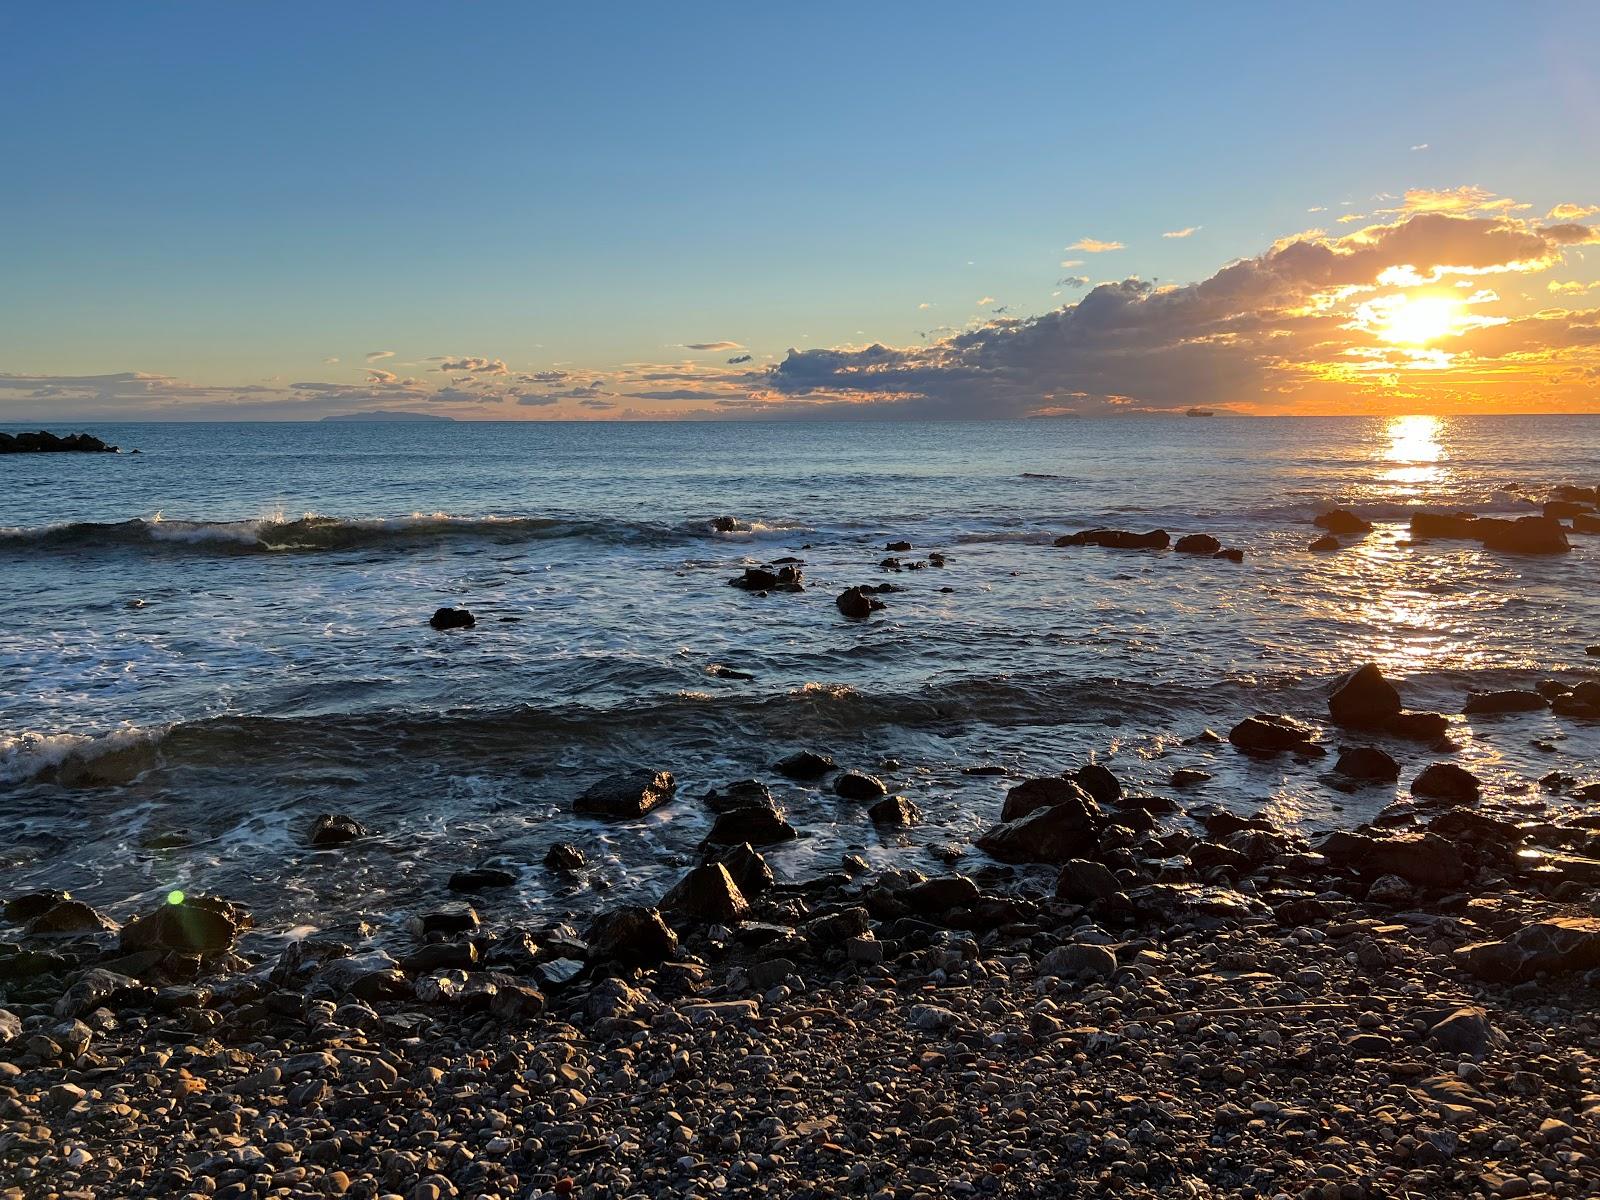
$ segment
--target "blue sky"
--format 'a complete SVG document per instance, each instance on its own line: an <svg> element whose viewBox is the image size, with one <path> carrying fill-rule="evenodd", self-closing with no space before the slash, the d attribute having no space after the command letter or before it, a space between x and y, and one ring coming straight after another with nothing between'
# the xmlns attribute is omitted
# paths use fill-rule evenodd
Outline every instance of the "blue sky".
<svg viewBox="0 0 1600 1200"><path fill-rule="evenodd" d="M897 5L539 7L520 4L51 4L0 9L0 72L8 120L0 124L0 373L41 378L139 373L212 388L363 382L367 352L385 350L421 379L431 358L474 356L598 384L624 364L725 363L727 355L685 345L734 341L758 368L794 348L924 344L989 317L1038 315L1084 295L1058 279L1197 281L1294 233L1414 190L1476 187L1544 209L1600 199L1600 6L1577 3L1191 6ZM1082 237L1125 244L1100 255L1067 250Z"/></svg>

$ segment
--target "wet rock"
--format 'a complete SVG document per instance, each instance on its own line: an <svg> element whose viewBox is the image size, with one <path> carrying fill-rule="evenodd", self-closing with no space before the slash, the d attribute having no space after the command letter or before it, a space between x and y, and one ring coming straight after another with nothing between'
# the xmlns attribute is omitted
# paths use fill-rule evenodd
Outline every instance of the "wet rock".
<svg viewBox="0 0 1600 1200"><path fill-rule="evenodd" d="M1121 890L1121 884L1113 873L1100 863L1084 859L1072 859L1064 863L1057 880L1055 894L1058 898L1081 904L1091 904L1107 898Z"/></svg>
<svg viewBox="0 0 1600 1200"><path fill-rule="evenodd" d="M101 968L91 968L80 975L54 1005L54 1015L59 1018L70 1019L82 1017L101 1007L114 1006L134 1000L149 1001L154 995L154 991L136 979Z"/></svg>
<svg viewBox="0 0 1600 1200"><path fill-rule="evenodd" d="M836 764L832 757L808 751L800 751L789 755L775 763L773 769L788 778L805 781L818 779L836 769Z"/></svg>
<svg viewBox="0 0 1600 1200"><path fill-rule="evenodd" d="M574 871L582 869L586 864L586 857L580 848L570 843L556 843L549 848L543 860L547 869L563 871Z"/></svg>
<svg viewBox="0 0 1600 1200"><path fill-rule="evenodd" d="M1345 535L1353 535L1371 532L1373 528L1372 524L1347 509L1336 509L1319 515L1314 519L1313 524L1334 534Z"/></svg>
<svg viewBox="0 0 1600 1200"><path fill-rule="evenodd" d="M1592 970L1600 966L1600 917L1560 917L1529 924L1503 940L1474 943L1457 949L1453 956L1457 964L1474 975L1492 982L1507 983L1524 981L1541 972L1558 973Z"/></svg>
<svg viewBox="0 0 1600 1200"><path fill-rule="evenodd" d="M1207 927L1234 925L1263 915L1267 909L1261 902L1228 887L1182 883L1155 883L1136 888L1127 893L1128 904L1137 914L1166 926L1174 926L1184 923Z"/></svg>
<svg viewBox="0 0 1600 1200"><path fill-rule="evenodd" d="M847 589L836 598L836 606L841 614L852 620L866 619L873 612L886 608L884 603L869 594L868 590L858 586Z"/></svg>
<svg viewBox="0 0 1600 1200"><path fill-rule="evenodd" d="M1091 545L1107 548L1136 550L1149 549L1166 549L1170 542L1170 535L1164 530L1153 530L1142 533L1102 528L1081 531L1057 538L1053 543L1057 548Z"/></svg>
<svg viewBox="0 0 1600 1200"><path fill-rule="evenodd" d="M1460 804L1469 804L1477 802L1481 793L1481 785L1475 776L1465 769L1451 763L1434 763L1427 767L1415 777L1411 785L1411 793L1415 796Z"/></svg>
<svg viewBox="0 0 1600 1200"><path fill-rule="evenodd" d="M663 910L695 920L732 925L750 916L749 902L723 863L711 862L692 868L663 898L660 905Z"/></svg>
<svg viewBox="0 0 1600 1200"><path fill-rule="evenodd" d="M1004 822L1019 820L1040 809L1066 803L1094 805L1096 801L1079 782L1059 776L1047 776L1027 779L1009 789L1003 802L1000 820Z"/></svg>
<svg viewBox="0 0 1600 1200"><path fill-rule="evenodd" d="M868 811L868 815L873 824L882 827L896 827L903 828L919 825L922 821L922 811L906 797L901 795L892 795L884 798L871 806Z"/></svg>
<svg viewBox="0 0 1600 1200"><path fill-rule="evenodd" d="M1046 954L1036 967L1037 975L1071 979L1108 980L1117 972L1117 959L1115 954L1109 947L1093 944L1073 943L1057 947Z"/></svg>
<svg viewBox="0 0 1600 1200"><path fill-rule="evenodd" d="M1417 886L1439 889L1457 888L1466 881L1466 868L1458 849L1450 842L1434 833L1406 834L1378 837L1346 831L1338 831L1329 835L1314 847L1332 864L1349 868L1368 878L1389 874L1396 875Z"/></svg>
<svg viewBox="0 0 1600 1200"><path fill-rule="evenodd" d="M1244 553L1242 549L1234 548L1224 548L1216 552L1212 557L1216 559L1221 559L1235 563L1242 563L1244 559Z"/></svg>
<svg viewBox="0 0 1600 1200"><path fill-rule="evenodd" d="M1420 512L1411 514L1409 525L1412 539L1465 540L1475 539L1477 535L1477 519L1473 514L1462 512L1451 514L1440 514Z"/></svg>
<svg viewBox="0 0 1600 1200"><path fill-rule="evenodd" d="M834 792L843 799L857 801L874 800L887 794L888 790L885 784L876 777L857 772L847 772L840 775L834 782Z"/></svg>
<svg viewBox="0 0 1600 1200"><path fill-rule="evenodd" d="M1450 721L1442 714L1423 712L1399 712L1383 722L1383 731L1393 736L1406 740L1432 743L1444 738L1448 731Z"/></svg>
<svg viewBox="0 0 1600 1200"><path fill-rule="evenodd" d="M671 959L677 952L678 938L656 909L630 905L610 910L599 915L589 927L588 940L595 957L611 959L630 965L653 965Z"/></svg>
<svg viewBox="0 0 1600 1200"><path fill-rule="evenodd" d="M6 901L0 913L8 923L23 925L42 915L59 904L73 898L69 892L57 890L42 890L14 896Z"/></svg>
<svg viewBox="0 0 1600 1200"><path fill-rule="evenodd" d="M73 899L63 899L27 921L24 931L28 936L58 936L81 935L112 931L117 928L114 923L85 902Z"/></svg>
<svg viewBox="0 0 1600 1200"><path fill-rule="evenodd" d="M415 915L408 922L408 926L415 936L422 937L435 934L454 935L471 932L477 929L481 923L478 913L470 904L452 901L427 912Z"/></svg>
<svg viewBox="0 0 1600 1200"><path fill-rule="evenodd" d="M1122 798L1122 788L1120 783L1108 768L1099 763L1089 763L1078 768L1074 775L1075 780L1099 804L1113 806L1118 804Z"/></svg>
<svg viewBox="0 0 1600 1200"><path fill-rule="evenodd" d="M1400 765L1393 757L1381 749L1369 745L1341 748L1335 769L1338 773L1353 779L1383 781L1393 781L1399 779Z"/></svg>
<svg viewBox="0 0 1600 1200"><path fill-rule="evenodd" d="M739 889L747 898L761 895L770 890L775 882L774 874L764 857L747 842L730 848L715 860L725 867Z"/></svg>
<svg viewBox="0 0 1600 1200"><path fill-rule="evenodd" d="M476 627L476 620L473 614L465 608L449 607L441 607L435 611L429 621L430 626L437 631L443 631Z"/></svg>
<svg viewBox="0 0 1600 1200"><path fill-rule="evenodd" d="M1171 786L1178 788L1187 788L1197 786L1208 781L1214 777L1208 772L1195 768L1178 768L1171 773L1170 780Z"/></svg>
<svg viewBox="0 0 1600 1200"><path fill-rule="evenodd" d="M370 950L327 960L316 970L315 982L338 996L353 995L367 1001L398 998L409 993L410 989L397 961L384 951ZM430 963L426 969L433 969Z"/></svg>
<svg viewBox="0 0 1600 1200"><path fill-rule="evenodd" d="M710 845L732 845L743 843L754 845L770 845L796 838L796 832L781 812L769 807L752 805L723 812L718 815L704 841Z"/></svg>
<svg viewBox="0 0 1600 1200"><path fill-rule="evenodd" d="M479 951L472 942L439 942L425 945L403 958L399 964L405 972L414 975L423 975L446 970L469 970L479 963Z"/></svg>
<svg viewBox="0 0 1600 1200"><path fill-rule="evenodd" d="M793 564L785 564L774 569L767 567L746 567L742 574L729 580L729 585L744 590L755 592L799 593L804 591L803 567Z"/></svg>
<svg viewBox="0 0 1600 1200"><path fill-rule="evenodd" d="M122 928L119 945L124 952L150 950L203 955L220 953L231 949L240 931L250 924L247 915L236 905L209 897L188 897L177 903L168 903L130 922Z"/></svg>
<svg viewBox="0 0 1600 1200"><path fill-rule="evenodd" d="M713 531L721 533L729 533L739 531L741 527L740 523L735 517L728 515L720 515L712 519L710 524Z"/></svg>
<svg viewBox="0 0 1600 1200"><path fill-rule="evenodd" d="M1079 795L1039 809L1017 820L1005 821L989 830L977 839L976 846L1000 861L1016 863L1032 862L1063 863L1071 859L1086 857L1096 849L1100 832L1107 823L1103 812L1087 794L1078 789Z"/></svg>
<svg viewBox="0 0 1600 1200"><path fill-rule="evenodd" d="M518 882L518 876L515 872L495 867L481 866L453 873L448 882L449 889L453 891L474 893L489 890L511 887Z"/></svg>
<svg viewBox="0 0 1600 1200"><path fill-rule="evenodd" d="M368 830L354 819L345 815L324 813L315 817L307 839L310 846L318 848L327 848L343 845L368 835Z"/></svg>
<svg viewBox="0 0 1600 1200"><path fill-rule="evenodd" d="M761 781L754 779L743 779L705 793L704 801L714 812L721 813L754 807L762 807L777 811L778 805L770 789Z"/></svg>
<svg viewBox="0 0 1600 1200"><path fill-rule="evenodd" d="M1358 668L1339 680L1329 697L1330 717L1340 725L1364 727L1379 726L1402 711L1402 705L1398 690L1384 677L1378 665L1368 663Z"/></svg>
<svg viewBox="0 0 1600 1200"><path fill-rule="evenodd" d="M958 875L938 876L922 881L902 890L898 895L902 903L913 913L926 916L943 914L954 908L970 907L979 901L981 893L977 883L968 876Z"/></svg>
<svg viewBox="0 0 1600 1200"><path fill-rule="evenodd" d="M1325 552L1342 550L1343 546L1339 539L1331 534L1325 534L1308 543L1308 550L1318 552Z"/></svg>
<svg viewBox="0 0 1600 1200"><path fill-rule="evenodd" d="M611 820L638 819L674 797L676 784L672 772L634 769L607 777L590 786L574 803L574 812L581 815L589 815Z"/></svg>
<svg viewBox="0 0 1600 1200"><path fill-rule="evenodd" d="M913 549L912 542L902 540L887 543L885 549L890 552L907 552Z"/></svg>
<svg viewBox="0 0 1600 1200"><path fill-rule="evenodd" d="M1474 532L1486 548L1507 553L1530 554L1556 554L1571 550L1563 526L1553 518L1528 516L1510 520L1480 519L1474 523Z"/></svg>
<svg viewBox="0 0 1600 1200"><path fill-rule="evenodd" d="M1189 534L1179 538L1173 548L1175 552L1182 553L1216 555L1222 548L1220 541L1211 535L1205 534Z"/></svg>
<svg viewBox="0 0 1600 1200"><path fill-rule="evenodd" d="M1503 690L1470 694L1462 710L1466 714L1500 714L1539 711L1549 708L1549 702L1536 691L1516 690Z"/></svg>
<svg viewBox="0 0 1600 1200"><path fill-rule="evenodd" d="M1306 754L1320 754L1324 752L1315 744L1316 730L1286 715L1261 713L1242 721L1231 730L1228 739L1236 748L1248 754L1269 757L1287 751Z"/></svg>

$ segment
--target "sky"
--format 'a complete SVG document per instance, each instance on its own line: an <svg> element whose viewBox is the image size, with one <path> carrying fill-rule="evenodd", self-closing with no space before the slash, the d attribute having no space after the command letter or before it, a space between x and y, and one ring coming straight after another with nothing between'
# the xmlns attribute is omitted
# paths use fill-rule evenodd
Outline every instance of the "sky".
<svg viewBox="0 0 1600 1200"><path fill-rule="evenodd" d="M64 419L309 419L374 409L485 419L1008 417L1211 409L1241 413L1600 412L1600 4L1552 3L1003 5L897 4L549 6L506 3L50 3L0 6L0 422Z"/></svg>

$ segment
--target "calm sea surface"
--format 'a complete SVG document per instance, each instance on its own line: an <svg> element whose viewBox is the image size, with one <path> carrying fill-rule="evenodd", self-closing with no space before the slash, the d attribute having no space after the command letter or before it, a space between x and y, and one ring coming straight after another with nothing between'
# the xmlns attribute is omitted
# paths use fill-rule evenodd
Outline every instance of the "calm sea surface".
<svg viewBox="0 0 1600 1200"><path fill-rule="evenodd" d="M859 806L798 785L778 788L804 838L770 855L779 874L800 875L836 864L842 851L930 866L929 845L964 840L995 816L1006 782L962 769L1057 770L1094 757L1158 791L1178 765L1214 772L1199 798L1317 828L1370 816L1398 789L1334 790L1318 765L1253 763L1190 737L1263 708L1322 718L1326 685L1343 669L1370 659L1399 680L1410 706L1458 714L1466 691L1600 673L1600 537L1559 558L1503 557L1469 543L1404 544L1411 509L1524 512L1557 483L1600 484L1600 418L1221 419L1217 418L901 424L160 424L86 427L138 454L0 457L0 873L8 889L63 885L124 915L142 896L174 886L248 900L271 927L404 912L441 895L449 872L495 857L528 866L521 885L486 905L507 915L581 913L605 899L657 895L690 859L710 820L698 797L711 786L769 771L778 756L808 746L877 773L924 808L926 826L880 837ZM1536 714L1458 721L1459 758L1514 801L1548 770L1595 775L1600 732ZM570 816L571 799L594 777L629 763L668 768L680 778L680 798L637 825L604 827ZM1211 533L1247 554L1243 565L1173 554L1051 548L1054 536L1093 524ZM806 593L757 597L726 586L744 566L786 555L805 559ZM1313 515L1339 504L1375 520L1377 532L1336 554L1309 554ZM320 811L348 812L374 829L374 840L336 855L304 848L309 820ZM902 588L870 622L847 623L832 603L844 586L888 580ZM579 841L596 866L581 882L554 887L537 862L555 840ZM945 569L885 573L885 542L902 539L949 556ZM441 604L469 606L477 629L440 635L425 623ZM1411 747L1402 784L1429 758Z"/></svg>

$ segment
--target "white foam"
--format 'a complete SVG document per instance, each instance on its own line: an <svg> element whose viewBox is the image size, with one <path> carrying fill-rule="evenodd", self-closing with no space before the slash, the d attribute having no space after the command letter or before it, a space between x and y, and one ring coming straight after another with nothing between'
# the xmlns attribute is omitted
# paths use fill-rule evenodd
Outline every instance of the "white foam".
<svg viewBox="0 0 1600 1200"><path fill-rule="evenodd" d="M114 752L149 742L160 736L163 730L125 724L122 728L100 735L64 733L47 734L31 732L16 734L0 734L0 783L20 783L73 759L86 762Z"/></svg>

